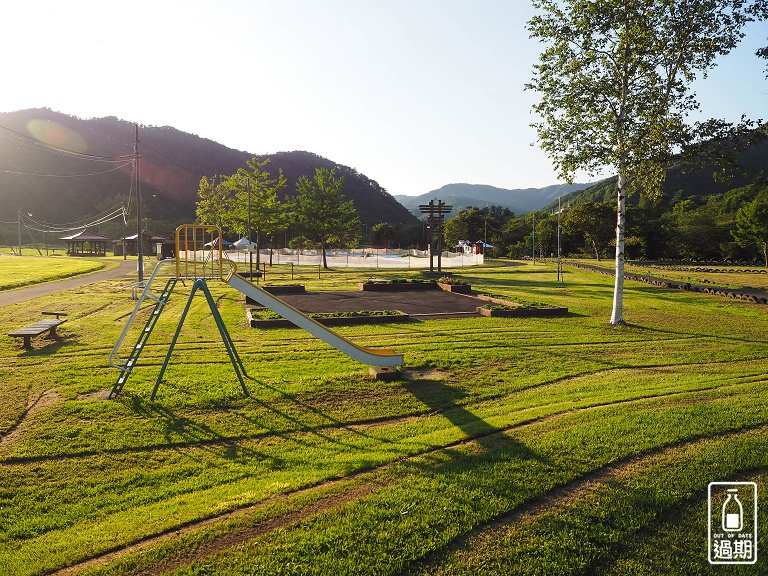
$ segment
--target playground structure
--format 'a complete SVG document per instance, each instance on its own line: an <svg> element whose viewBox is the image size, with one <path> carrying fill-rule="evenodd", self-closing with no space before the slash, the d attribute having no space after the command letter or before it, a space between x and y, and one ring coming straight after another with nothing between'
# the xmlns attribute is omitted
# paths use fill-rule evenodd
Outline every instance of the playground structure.
<svg viewBox="0 0 768 576"><path fill-rule="evenodd" d="M193 280L192 288L151 395L154 399L192 301L198 290L203 292L245 395L250 395L243 379L245 369L207 286L207 280L221 280L245 295L352 358L370 366L386 368L396 368L403 365L403 356L390 349L375 349L362 347L341 336L295 308L237 274L237 265L226 257L222 249L223 241L221 230L214 226L184 225L177 228L175 236L175 258L158 262L149 278L139 285L132 285L137 302L109 357L110 364L121 372L110 394L110 398L120 394L150 336L178 281ZM146 301L154 302L154 307L128 357L124 359L120 357L119 352L132 324ZM160 270L175 262L175 274L169 278L159 295L150 290Z"/></svg>

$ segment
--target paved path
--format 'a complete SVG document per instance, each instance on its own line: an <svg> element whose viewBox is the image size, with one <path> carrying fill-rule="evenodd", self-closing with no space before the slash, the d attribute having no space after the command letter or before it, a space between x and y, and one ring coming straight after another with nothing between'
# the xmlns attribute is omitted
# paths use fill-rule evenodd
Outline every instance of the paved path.
<svg viewBox="0 0 768 576"><path fill-rule="evenodd" d="M15 304L57 292L93 283L99 281L125 277L136 272L138 262L127 260L120 262L119 266L110 270L100 271L85 275L58 281L45 283L8 291L0 292L0 306Z"/></svg>

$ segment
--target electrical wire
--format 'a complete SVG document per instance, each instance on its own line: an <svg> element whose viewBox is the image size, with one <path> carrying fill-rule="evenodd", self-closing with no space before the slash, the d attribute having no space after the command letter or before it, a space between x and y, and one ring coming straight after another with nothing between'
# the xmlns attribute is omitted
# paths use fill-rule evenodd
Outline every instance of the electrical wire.
<svg viewBox="0 0 768 576"><path fill-rule="evenodd" d="M40 226L45 226L50 228L67 229L72 229L86 226L94 222L102 219L111 217L116 213L126 211L122 203L120 206L106 211L94 217L69 223L53 224L36 220L29 214L25 215L20 212L20 215L26 220Z"/></svg>
<svg viewBox="0 0 768 576"><path fill-rule="evenodd" d="M129 155L122 157L109 158L107 157L100 158L96 157L84 157L63 151L59 149L51 149L50 147L43 145L39 145L36 140L32 142L19 140L8 136L8 135L0 133L0 139L4 140L13 144L18 144L27 146L33 149L52 153L66 157L81 160L104 162L122 162L129 159Z"/></svg>
<svg viewBox="0 0 768 576"><path fill-rule="evenodd" d="M82 159L105 161L120 161L135 157L135 154L129 154L117 156L103 156L83 153L71 150L42 141L18 132L0 124L0 129L5 130L15 135L18 139L13 142L31 146L40 149L44 149L53 152L61 153Z"/></svg>
<svg viewBox="0 0 768 576"><path fill-rule="evenodd" d="M67 175L53 174L36 174L0 169L1 172L18 175L51 178L70 178L87 177L101 175L121 169L135 161L130 160L120 165L104 171L84 174Z"/></svg>
<svg viewBox="0 0 768 576"><path fill-rule="evenodd" d="M94 227L105 223L120 217L126 222L126 218L127 212L124 206L122 206L102 216L97 216L96 219L80 225L68 227L59 225L52 225L34 220L28 215L19 214L19 219L18 223L27 229L43 233L53 232L54 233L62 233ZM32 222L41 228L31 226L26 222Z"/></svg>
<svg viewBox="0 0 768 576"><path fill-rule="evenodd" d="M192 174L194 174L201 177L206 175L198 170L194 170L179 164L175 161L160 151L141 140L139 142L144 148L148 148L168 161L168 162L181 169Z"/></svg>

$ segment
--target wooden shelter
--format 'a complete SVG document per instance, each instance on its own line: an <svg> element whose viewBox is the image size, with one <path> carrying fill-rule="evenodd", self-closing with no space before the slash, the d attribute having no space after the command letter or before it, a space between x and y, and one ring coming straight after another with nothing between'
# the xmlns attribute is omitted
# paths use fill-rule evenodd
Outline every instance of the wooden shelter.
<svg viewBox="0 0 768 576"><path fill-rule="evenodd" d="M169 240L169 237L155 234L148 231L144 230L142 234L143 243L142 248L142 254L148 256L157 254L157 244ZM138 254L138 241L137 243L138 234L122 238L125 248L126 254L134 256Z"/></svg>
<svg viewBox="0 0 768 576"><path fill-rule="evenodd" d="M85 229L75 235L59 238L67 242L67 254L71 256L106 256L106 244L112 241L112 237L107 237L90 231Z"/></svg>

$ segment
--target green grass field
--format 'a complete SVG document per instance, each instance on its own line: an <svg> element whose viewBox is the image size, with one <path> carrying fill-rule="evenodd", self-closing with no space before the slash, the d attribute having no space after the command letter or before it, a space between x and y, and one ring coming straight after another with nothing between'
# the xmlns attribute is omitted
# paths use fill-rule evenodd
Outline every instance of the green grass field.
<svg viewBox="0 0 768 576"><path fill-rule="evenodd" d="M179 282L119 400L105 400L119 372L108 365L108 355L133 307L126 279L101 282L1 309L2 334L39 318L39 310L55 307L70 313L56 340L37 339L31 352L4 335L0 346L0 574L371 574L613 574L768 574L766 482L768 478L768 306L626 282L624 327L609 326L612 278L566 267L565 283L557 284L554 265L528 263L455 270L480 293L566 306L571 314L560 318L466 318L337 328L338 332L365 346L390 347L405 354L404 380L392 383L373 382L366 368L298 329L248 329L240 295L219 281L209 285L247 371L248 398L243 395L204 297L196 295L154 403L149 397L190 290ZM757 565L710 567L707 560L707 486L710 481L757 481L760 495ZM418 277L418 271L346 270L332 271L269 269L268 282L306 284L308 289L350 288L370 277ZM152 308L140 312L141 326ZM139 325L127 339L134 343Z"/></svg>
<svg viewBox="0 0 768 576"><path fill-rule="evenodd" d="M78 258L58 257L12 256L0 255L0 291L19 288L30 285L54 281L90 273L114 265L112 261L106 260L87 260Z"/></svg>

